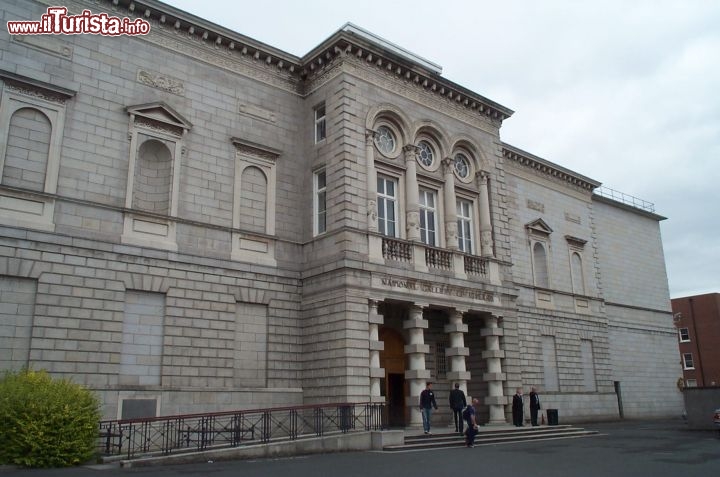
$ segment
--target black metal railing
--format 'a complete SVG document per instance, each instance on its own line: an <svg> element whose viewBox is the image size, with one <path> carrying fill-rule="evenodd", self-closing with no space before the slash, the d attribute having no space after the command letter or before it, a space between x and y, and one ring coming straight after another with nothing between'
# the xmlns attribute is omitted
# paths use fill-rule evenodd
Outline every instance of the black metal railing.
<svg viewBox="0 0 720 477"><path fill-rule="evenodd" d="M123 420L101 421L99 425L99 453L103 456L122 456L129 459L143 455L167 455L178 452L201 451L211 449L286 440L295 440L303 437L322 436L327 434L387 429L387 417L384 403L343 403L311 406L303 406L182 415Z"/></svg>

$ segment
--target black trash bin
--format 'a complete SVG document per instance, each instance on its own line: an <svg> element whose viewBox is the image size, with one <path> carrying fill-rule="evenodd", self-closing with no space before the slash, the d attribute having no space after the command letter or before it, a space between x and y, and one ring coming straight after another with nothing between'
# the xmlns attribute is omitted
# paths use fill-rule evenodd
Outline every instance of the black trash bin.
<svg viewBox="0 0 720 477"><path fill-rule="evenodd" d="M558 410L556 409L547 409L547 415L548 425L550 426L554 426L558 425Z"/></svg>

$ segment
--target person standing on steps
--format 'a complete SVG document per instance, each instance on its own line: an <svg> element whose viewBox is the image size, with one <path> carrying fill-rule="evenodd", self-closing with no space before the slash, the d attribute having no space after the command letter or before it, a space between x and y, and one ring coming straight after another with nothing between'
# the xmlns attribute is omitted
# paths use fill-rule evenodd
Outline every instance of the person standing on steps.
<svg viewBox="0 0 720 477"><path fill-rule="evenodd" d="M434 393L432 390L432 382L427 382L426 387L420 394L419 406L422 414L424 435L431 434L430 429L430 421L433 408L437 411L437 406Z"/></svg>
<svg viewBox="0 0 720 477"><path fill-rule="evenodd" d="M517 427L523 426L523 397L522 388L518 387L516 393L513 397L512 407L513 425Z"/></svg>
<svg viewBox="0 0 720 477"><path fill-rule="evenodd" d="M465 442L467 447L471 448L474 447L474 441L476 436L478 432L478 426L476 421L476 417L475 406L479 404L478 399L474 398L471 404L467 406L463 412L462 411L463 417L467 424L466 437Z"/></svg>
<svg viewBox="0 0 720 477"><path fill-rule="evenodd" d="M538 412L541 408L539 399L539 395L537 393L536 387L533 386L529 395L530 399L530 405L531 426L538 426Z"/></svg>
<svg viewBox="0 0 720 477"><path fill-rule="evenodd" d="M449 404L453 413L456 432L463 434L463 420L462 413L467 405L466 397L462 389L460 389L460 384L456 383L453 390L450 392L449 399Z"/></svg>

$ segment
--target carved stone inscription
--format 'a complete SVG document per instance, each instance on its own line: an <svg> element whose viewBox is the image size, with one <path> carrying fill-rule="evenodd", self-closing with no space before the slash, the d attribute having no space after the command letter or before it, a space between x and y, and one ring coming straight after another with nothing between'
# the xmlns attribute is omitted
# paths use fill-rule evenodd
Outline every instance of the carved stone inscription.
<svg viewBox="0 0 720 477"><path fill-rule="evenodd" d="M399 277L385 276L373 277L373 285L377 287L395 291L405 291L416 292L427 295L427 294L442 295L446 297L450 297L461 298L491 303L495 302L495 295L491 292L470 288L454 286L447 284Z"/></svg>

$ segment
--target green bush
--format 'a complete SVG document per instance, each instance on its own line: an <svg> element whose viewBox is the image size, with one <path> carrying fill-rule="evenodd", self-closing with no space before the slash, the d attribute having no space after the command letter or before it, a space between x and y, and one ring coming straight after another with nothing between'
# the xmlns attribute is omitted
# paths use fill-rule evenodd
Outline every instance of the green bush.
<svg viewBox="0 0 720 477"><path fill-rule="evenodd" d="M68 380L54 379L44 371L23 370L19 372L9 372L0 381L0 447L0 464L12 464L28 467L66 467L85 462L94 456L100 415L98 400L92 392Z"/></svg>

